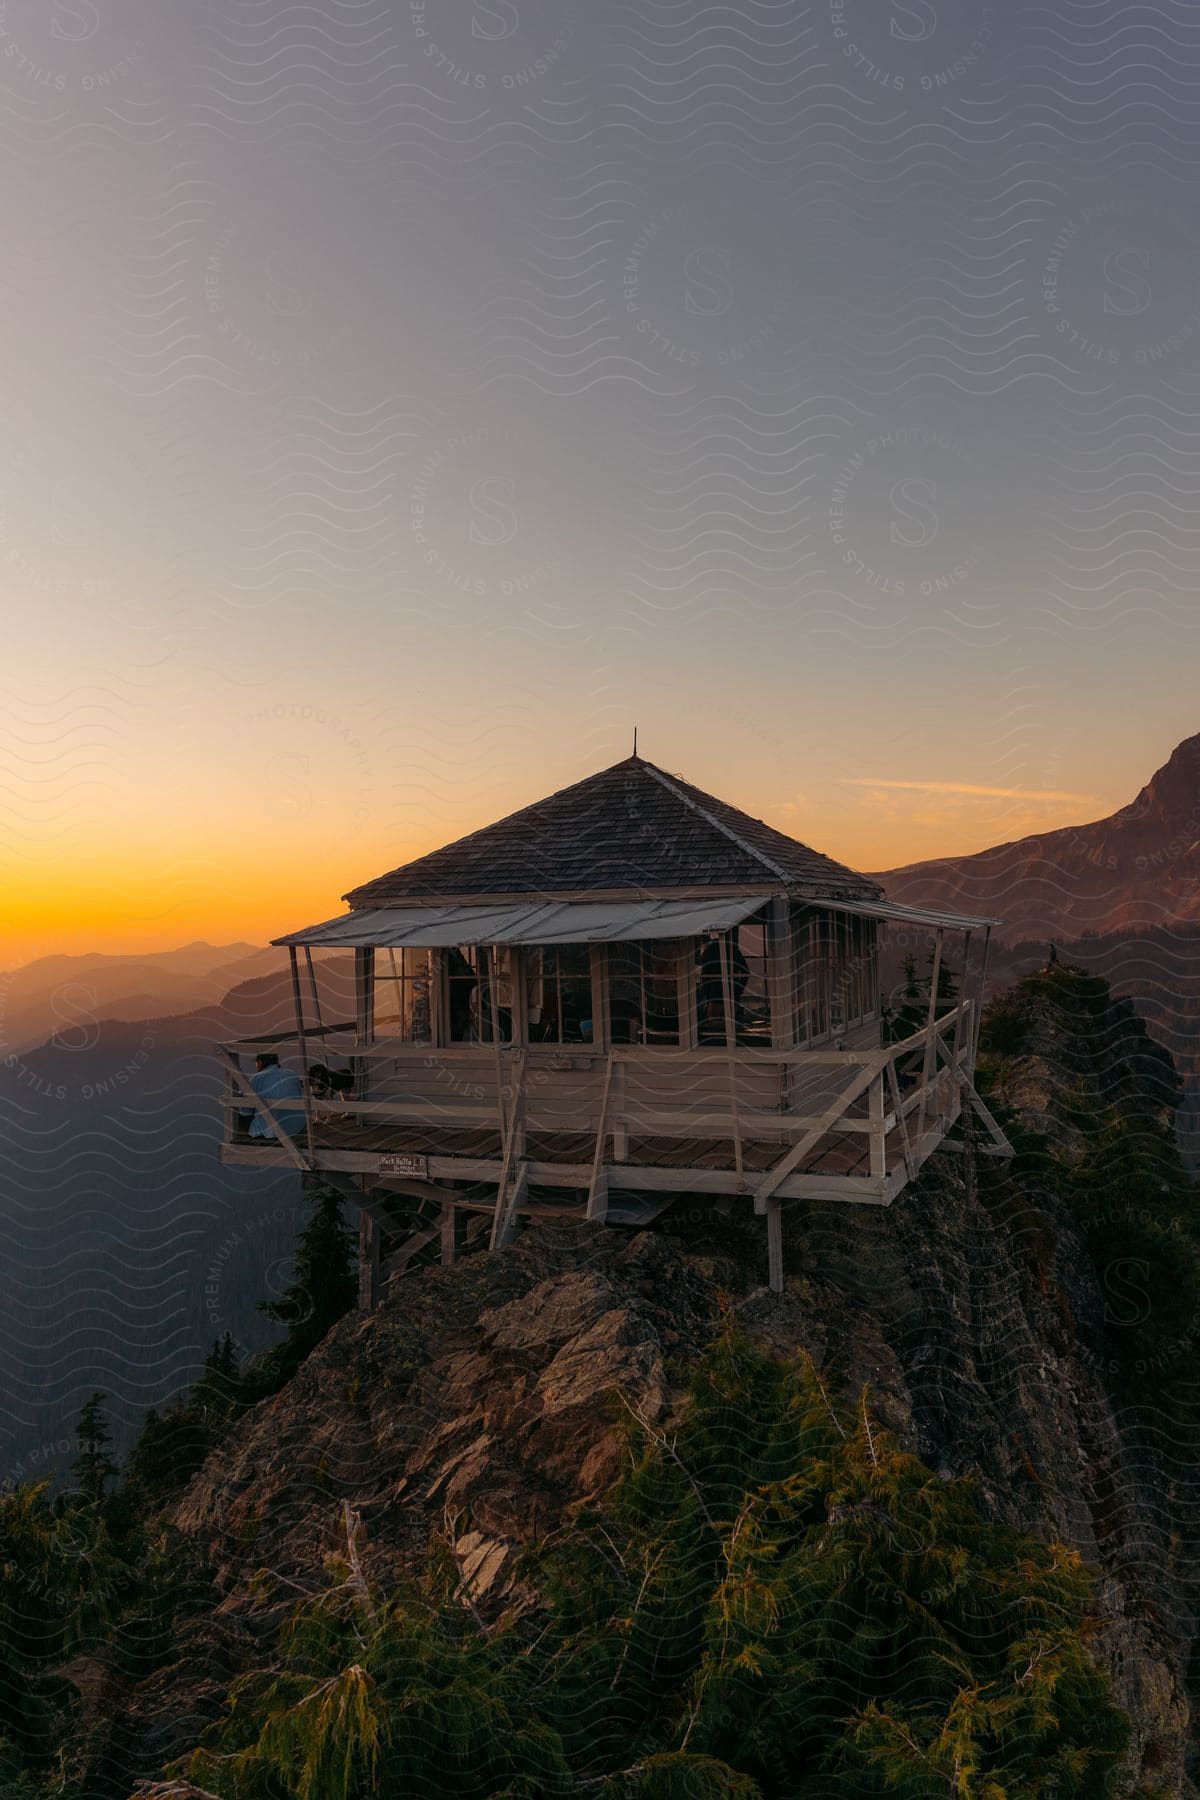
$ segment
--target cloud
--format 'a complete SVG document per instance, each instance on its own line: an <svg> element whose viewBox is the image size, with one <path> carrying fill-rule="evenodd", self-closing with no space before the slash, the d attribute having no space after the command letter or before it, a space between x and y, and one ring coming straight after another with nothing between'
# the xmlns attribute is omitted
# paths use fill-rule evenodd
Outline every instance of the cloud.
<svg viewBox="0 0 1200 1800"><path fill-rule="evenodd" d="M863 776L846 779L846 784L873 790L872 798L882 800L887 792L904 791L973 799L1006 799L1053 804L1069 803L1082 805L1097 803L1097 796L1060 790L1044 790L943 781L917 781Z"/></svg>

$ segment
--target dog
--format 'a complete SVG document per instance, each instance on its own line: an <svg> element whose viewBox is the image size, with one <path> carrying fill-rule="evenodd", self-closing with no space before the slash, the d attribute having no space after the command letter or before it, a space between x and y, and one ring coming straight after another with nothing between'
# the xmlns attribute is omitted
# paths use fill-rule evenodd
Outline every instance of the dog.
<svg viewBox="0 0 1200 1800"><path fill-rule="evenodd" d="M310 1066L308 1073L309 1089L314 1099L320 1101L352 1098L356 1079L352 1070L334 1070L319 1062ZM327 1118L349 1119L351 1115L345 1112L339 1113L329 1110L324 1113Z"/></svg>

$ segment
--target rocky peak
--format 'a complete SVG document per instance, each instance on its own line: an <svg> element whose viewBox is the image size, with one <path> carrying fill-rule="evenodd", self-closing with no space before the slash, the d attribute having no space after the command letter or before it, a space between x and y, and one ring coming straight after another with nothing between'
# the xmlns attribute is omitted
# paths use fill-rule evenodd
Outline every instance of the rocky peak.
<svg viewBox="0 0 1200 1800"><path fill-rule="evenodd" d="M1200 733L1183 740L1130 803L1115 814L1112 821L1148 826L1156 825L1170 832L1178 830L1191 833L1189 843L1200 837Z"/></svg>

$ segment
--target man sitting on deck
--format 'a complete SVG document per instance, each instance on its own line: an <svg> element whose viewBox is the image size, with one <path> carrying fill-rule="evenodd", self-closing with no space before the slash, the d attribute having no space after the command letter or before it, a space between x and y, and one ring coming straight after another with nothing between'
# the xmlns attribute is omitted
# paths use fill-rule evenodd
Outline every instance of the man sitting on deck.
<svg viewBox="0 0 1200 1800"><path fill-rule="evenodd" d="M304 1089L299 1076L281 1066L275 1053L260 1053L255 1057L256 1071L249 1079L249 1086L267 1101L284 1131L293 1136L305 1127L304 1111L279 1110L278 1101L303 1099ZM239 1112L239 1119L249 1138L276 1141L275 1135L261 1110L256 1108Z"/></svg>

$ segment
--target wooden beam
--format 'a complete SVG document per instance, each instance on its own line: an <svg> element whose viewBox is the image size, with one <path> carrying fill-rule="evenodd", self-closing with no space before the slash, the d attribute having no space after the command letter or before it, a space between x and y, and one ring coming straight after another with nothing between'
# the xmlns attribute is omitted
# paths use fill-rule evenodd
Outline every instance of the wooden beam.
<svg viewBox="0 0 1200 1800"><path fill-rule="evenodd" d="M736 1176L732 1169L677 1165L668 1166L633 1163L605 1167L610 1191L708 1195L734 1195ZM883 1184L867 1176L812 1172L788 1175L777 1187L780 1198L801 1198L872 1205L885 1204L893 1196L888 1191L897 1180L903 1185L904 1171L896 1169ZM542 1187L587 1191L591 1168L584 1164L527 1159L529 1183ZM496 1183L501 1169L497 1158L430 1156L432 1173L448 1180ZM217 1159L225 1166L274 1170L287 1165L282 1153L266 1141L249 1145L220 1145ZM361 1175L377 1182L378 1152L319 1151L319 1172L324 1175ZM494 1202L488 1199L485 1209L494 1216Z"/></svg>
<svg viewBox="0 0 1200 1800"><path fill-rule="evenodd" d="M931 969L929 1006L927 1018L922 1080L922 1096L918 1119L917 1138L919 1145L924 1134L925 1108L925 1098L932 1079L935 1061L934 1030L944 937L944 930L940 927L936 932L934 953Z"/></svg>
<svg viewBox="0 0 1200 1800"><path fill-rule="evenodd" d="M973 1023L970 1066L972 1078L977 1064L979 1036L985 1002L985 989L990 948L991 926L985 928L983 950L978 987L978 1008Z"/></svg>
<svg viewBox="0 0 1200 1800"><path fill-rule="evenodd" d="M914 1162L910 1144L904 1107L902 1102L894 1059L889 1058L887 1065L887 1072L896 1118L901 1135L903 1164L908 1180L914 1180L917 1172Z"/></svg>
<svg viewBox="0 0 1200 1800"><path fill-rule="evenodd" d="M730 931L719 934L726 1049L728 1057L728 1074L733 1131L733 1138L738 1191L742 1191L744 1183L743 1154L736 1083L736 1031L730 962Z"/></svg>
<svg viewBox="0 0 1200 1800"><path fill-rule="evenodd" d="M883 1099L884 1075L882 1071L872 1082L868 1091L871 1169L872 1176L882 1180L886 1175L886 1136Z"/></svg>
<svg viewBox="0 0 1200 1800"><path fill-rule="evenodd" d="M604 1159L603 1155L607 1128L608 1111L613 1079L614 1059L610 1050L606 1067L590 1177L588 1187L587 1218L603 1220L607 1196L607 1184L601 1185L601 1173Z"/></svg>
<svg viewBox="0 0 1200 1800"><path fill-rule="evenodd" d="M291 947L289 951L291 982L296 1016L298 1048L301 1061L303 1098L306 1138L311 1164L315 1166L316 1155L314 1134L312 1097L309 1079L309 1066L303 1016L303 1008L296 947Z"/></svg>
<svg viewBox="0 0 1200 1800"><path fill-rule="evenodd" d="M1015 1150L991 1112L979 1095L973 1083L966 1074L957 1070L958 1079L965 1094L969 1099L972 1109L980 1119L997 1146L1008 1157L1015 1156ZM939 1037L938 1044L944 1055L949 1056L945 1046Z"/></svg>
<svg viewBox="0 0 1200 1800"><path fill-rule="evenodd" d="M383 1271L385 1279L390 1281L404 1271L417 1253L431 1244L438 1238L441 1228L440 1220L432 1225L413 1232L388 1259Z"/></svg>
<svg viewBox="0 0 1200 1800"><path fill-rule="evenodd" d="M381 1232L375 1221L364 1208L359 1215L359 1309L365 1312L372 1312L376 1307L378 1299L380 1268L380 1248Z"/></svg>
<svg viewBox="0 0 1200 1800"><path fill-rule="evenodd" d="M769 1199L767 1206L768 1276L771 1292L778 1293L784 1292L784 1274L782 1234L781 1201L777 1195Z"/></svg>
<svg viewBox="0 0 1200 1800"><path fill-rule="evenodd" d="M885 1058L877 1052L873 1065L859 1073L839 1097L838 1102L814 1127L810 1129L760 1181L754 1191L754 1205L756 1212L764 1212L766 1202L776 1190L783 1179L794 1170L802 1159L829 1130L836 1126L849 1104L863 1092L882 1069Z"/></svg>
<svg viewBox="0 0 1200 1800"><path fill-rule="evenodd" d="M694 1051L698 1046L698 1022L695 939L689 939L679 944L676 961L678 1018L679 1022L679 1049Z"/></svg>
<svg viewBox="0 0 1200 1800"><path fill-rule="evenodd" d="M516 1135L515 1123L522 1087L524 1050L518 1052L518 1066L517 1085L512 1108L502 1140L503 1150L490 1248L496 1249L502 1240L505 1217L505 1206Z"/></svg>
<svg viewBox="0 0 1200 1800"><path fill-rule="evenodd" d="M501 1216L498 1233L494 1231L491 1248L499 1248L511 1241L515 1216L526 1197L529 1185L529 1163L523 1160L519 1165Z"/></svg>
<svg viewBox="0 0 1200 1800"><path fill-rule="evenodd" d="M444 1267L454 1266L457 1256L457 1211L452 1201L442 1202L440 1223L441 1245L441 1262Z"/></svg>

